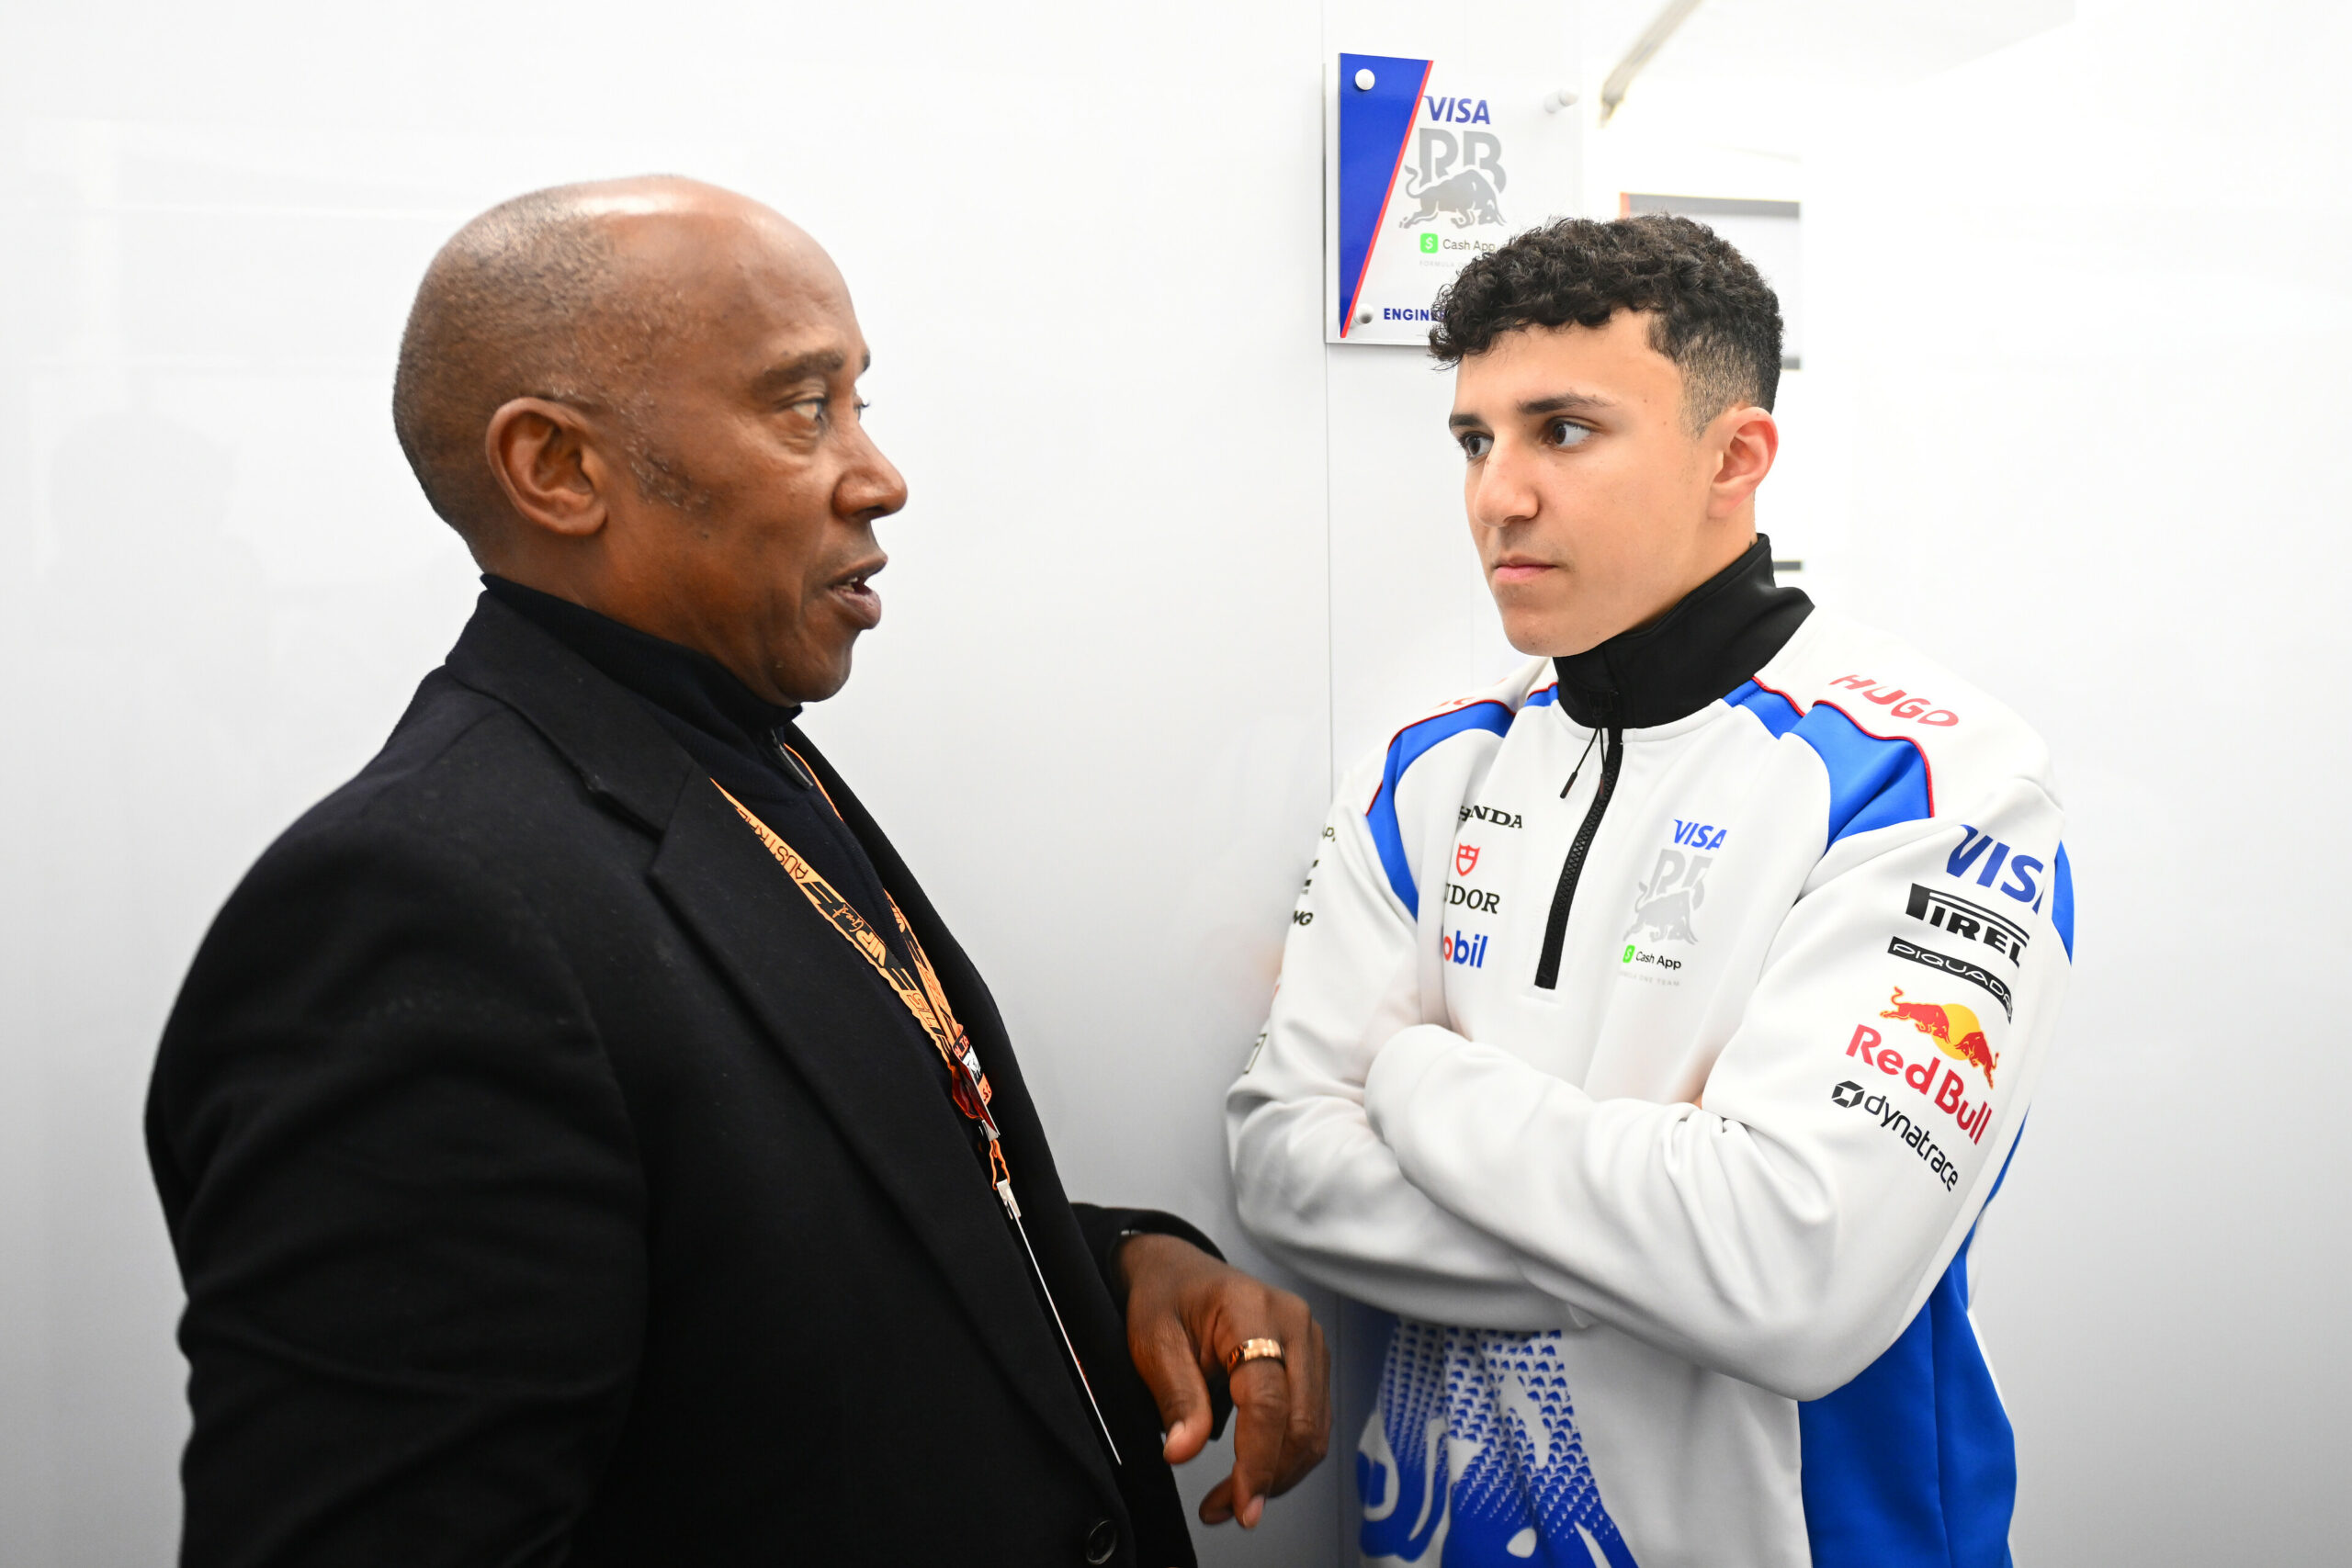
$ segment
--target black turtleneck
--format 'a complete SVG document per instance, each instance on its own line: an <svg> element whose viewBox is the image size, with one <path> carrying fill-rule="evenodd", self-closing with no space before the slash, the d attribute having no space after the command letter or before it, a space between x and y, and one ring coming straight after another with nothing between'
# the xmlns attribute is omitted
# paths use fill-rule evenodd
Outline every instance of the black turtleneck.
<svg viewBox="0 0 2352 1568"><path fill-rule="evenodd" d="M1752 677L1788 641L1814 607L1802 590L1774 585L1769 538L1760 535L1737 560L1691 592L1655 624L1611 637L1583 653L1555 658L1559 705L1574 721L1587 728L1644 728L1671 722L1702 709Z"/></svg>
<svg viewBox="0 0 2352 1568"><path fill-rule="evenodd" d="M492 575L481 579L488 592L631 693L698 765L805 857L897 949L903 949L887 896L865 849L828 805L813 780L784 748L807 749L794 726L799 707L768 704L708 656L644 633L575 604Z"/></svg>
<svg viewBox="0 0 2352 1568"><path fill-rule="evenodd" d="M1556 987L1568 918L1585 862L1616 785L1623 756L1623 730L1665 725L1697 712L1746 682L1784 646L1814 607L1803 591L1774 585L1769 539L1760 534L1740 558L1692 591L1651 626L1620 634L1582 653L1555 658L1559 707L1574 721L1606 737L1601 766L1587 813L1566 852L1549 912L1534 980L1542 989ZM1581 759L1560 793L1566 799L1584 764Z"/></svg>

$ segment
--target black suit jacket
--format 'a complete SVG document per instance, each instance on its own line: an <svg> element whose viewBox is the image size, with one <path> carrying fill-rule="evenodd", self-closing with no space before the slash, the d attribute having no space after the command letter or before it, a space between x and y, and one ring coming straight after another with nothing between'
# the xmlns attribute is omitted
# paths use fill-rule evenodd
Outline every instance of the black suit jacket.
<svg viewBox="0 0 2352 1568"><path fill-rule="evenodd" d="M808 904L712 784L631 695L514 612L487 599L376 760L272 846L231 898L201 948L162 1043L147 1113L151 1156L189 1296L180 1337L191 1364L186 1564L666 1564L1191 1563L1193 1560L1150 1396L1133 1369L1103 1269L1123 1215L1070 1205L989 992L883 835L812 746L797 741L930 953L987 1068L1031 1240L1125 1462L1112 1465L926 1039L886 985Z"/></svg>

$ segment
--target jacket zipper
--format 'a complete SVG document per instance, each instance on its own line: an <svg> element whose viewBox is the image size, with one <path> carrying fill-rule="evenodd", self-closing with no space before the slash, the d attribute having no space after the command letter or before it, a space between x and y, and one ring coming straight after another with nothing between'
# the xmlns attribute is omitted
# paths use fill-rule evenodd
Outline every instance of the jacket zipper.
<svg viewBox="0 0 2352 1568"><path fill-rule="evenodd" d="M1616 784L1623 760L1623 734L1611 704L1603 722L1607 725L1602 766L1592 802L1566 853L1548 915L1535 979L1537 987L1555 990L1559 976L1566 930L1581 872Z"/></svg>

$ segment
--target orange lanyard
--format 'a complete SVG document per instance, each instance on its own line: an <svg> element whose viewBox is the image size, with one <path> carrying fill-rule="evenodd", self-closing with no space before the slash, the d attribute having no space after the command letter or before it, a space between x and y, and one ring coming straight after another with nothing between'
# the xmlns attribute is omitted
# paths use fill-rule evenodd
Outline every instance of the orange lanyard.
<svg viewBox="0 0 2352 1568"><path fill-rule="evenodd" d="M955 1018L937 974L894 898L889 900L896 925L915 964L911 972L863 915L804 858L739 800L712 781L819 912L838 931L888 984L932 1042L950 1073L952 1099L986 1136L991 1184L1013 1218L1020 1219L998 1128L989 1109L992 1092L967 1034Z"/></svg>
<svg viewBox="0 0 2352 1568"><path fill-rule="evenodd" d="M896 925L915 964L911 972L865 918L804 858L722 785L711 781L823 918L855 949L888 984L933 1043L949 1070L951 1097L961 1111L985 1134L990 1182L1026 1252L1037 1287L1052 1317L1114 1465L1124 1464L1026 1233L1001 1145L999 1129L989 1109L992 1092L967 1032L957 1022L935 971L895 899L888 899ZM841 816L827 794L827 805Z"/></svg>

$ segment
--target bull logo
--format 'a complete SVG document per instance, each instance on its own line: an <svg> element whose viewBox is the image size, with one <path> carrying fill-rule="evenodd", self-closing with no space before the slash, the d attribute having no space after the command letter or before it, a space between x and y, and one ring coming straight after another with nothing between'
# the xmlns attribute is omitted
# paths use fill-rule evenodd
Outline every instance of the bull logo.
<svg viewBox="0 0 2352 1568"><path fill-rule="evenodd" d="M1640 931L1649 942L1678 942L1695 944L1698 939L1692 925L1692 914L1705 900L1704 879L1713 856L1685 856L1679 850L1661 850L1651 878L1637 886L1632 919L1623 935L1630 937Z"/></svg>
<svg viewBox="0 0 2352 1568"><path fill-rule="evenodd" d="M1905 1002L1902 987L1893 988L1890 1009L1879 1014L1883 1019L1910 1022L1917 1032L1929 1037L1946 1055L1977 1067L1984 1074L1987 1087L1992 1087L1997 1058L1977 1017L1969 1008L1956 1004Z"/></svg>
<svg viewBox="0 0 2352 1568"><path fill-rule="evenodd" d="M1509 180L1500 162L1501 140L1487 132L1465 131L1458 141L1451 131L1427 127L1419 131L1419 158L1416 165L1406 172L1406 195L1419 205L1400 217L1397 227L1411 229L1435 220L1441 214L1450 216L1454 229L1505 224L1498 201Z"/></svg>

